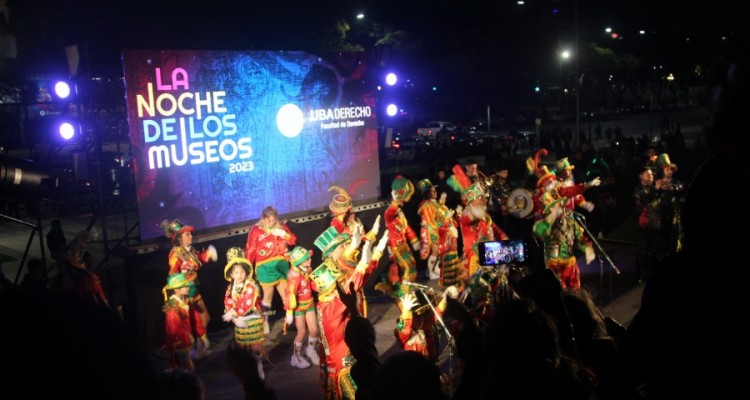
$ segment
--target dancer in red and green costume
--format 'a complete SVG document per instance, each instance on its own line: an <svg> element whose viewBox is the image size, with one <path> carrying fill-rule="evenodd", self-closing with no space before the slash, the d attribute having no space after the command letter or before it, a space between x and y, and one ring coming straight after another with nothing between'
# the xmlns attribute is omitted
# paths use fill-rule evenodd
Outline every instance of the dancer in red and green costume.
<svg viewBox="0 0 750 400"><path fill-rule="evenodd" d="M371 251L373 240L366 240L362 250L362 254L357 262L359 250L363 235L363 229L360 224L353 231L352 236L337 231L335 227L330 227L317 238L314 243L322 252L323 262L311 272L313 290L318 293L318 312L321 331L321 341L324 353L320 358L321 376L326 399L352 399L354 395L350 379L346 376L345 360L350 354L344 338L344 331L350 316L349 310L339 297L337 289L338 284L346 293L350 293L350 283L355 292L361 292L366 281L375 269L388 241L389 231L385 233L376 246L375 250ZM371 238L376 236L378 225L366 235ZM350 384L341 385L342 381Z"/></svg>
<svg viewBox="0 0 750 400"><path fill-rule="evenodd" d="M169 268L169 276L180 272L189 281L193 283L188 294L191 306L195 308L200 316L200 322L205 330L210 320L210 316L204 301L198 289L199 283L196 272L206 263L217 260L217 253L214 245L209 245L207 249L199 252L193 248L193 237L195 230L193 226L187 225L177 218L171 222L163 221L161 226L166 235L172 242L173 246L168 256ZM201 358L207 355L210 344L205 335L203 340L197 343L196 356Z"/></svg>
<svg viewBox="0 0 750 400"><path fill-rule="evenodd" d="M191 371L195 369L189 353L194 346L193 337L206 338L206 333L197 310L190 304L192 300L189 293L195 283L180 272L168 276L166 285L162 290L165 300L163 310L165 314L165 327L166 331L165 342L165 349L168 356L168 361L170 368L181 368Z"/></svg>
<svg viewBox="0 0 750 400"><path fill-rule="evenodd" d="M422 200L417 211L421 218L420 235L421 248L420 255L421 260L427 259L427 265L430 279L439 279L441 275L440 268L439 233L439 229L445 219L452 219L454 212L444 205L447 196L444 192L438 201L436 185L435 187L429 179L422 179L416 185L422 196Z"/></svg>
<svg viewBox="0 0 750 400"><path fill-rule="evenodd" d="M245 249L245 256L254 265L257 277L262 289L262 301L261 306L264 312L270 311L274 294L275 287L284 303L284 310L288 309L286 297L287 276L290 265L287 257L288 247L295 245L297 238L283 222L279 221L276 209L272 206L268 206L263 209L260 220L252 226L248 233ZM265 333L271 331L267 321L263 323Z"/></svg>
<svg viewBox="0 0 750 400"><path fill-rule="evenodd" d="M290 363L293 367L303 369L312 365L319 365L320 361L317 348L319 340L319 325L312 290L312 282L310 276L312 270L311 266L313 251L298 246L293 249L289 255L290 262L292 266L288 274L287 301L289 308L286 313L285 327L294 323L297 331L294 343L294 349ZM303 352L302 346L309 330L308 344Z"/></svg>
<svg viewBox="0 0 750 400"><path fill-rule="evenodd" d="M537 151L533 157L529 157L526 161L526 166L530 173L534 173L538 178L536 191L533 195L534 209L534 215L537 220L543 217L542 213L545 206L540 199L546 192L555 199L561 197L575 200L567 201L572 211L574 205L579 205L583 206L586 202L583 194L588 188L600 185L601 181L599 176L586 183L580 184L559 183L556 174L552 172L544 165L540 165L541 159L547 155L548 151L543 148ZM565 169L566 165L570 166L565 158L558 163L558 168ZM593 210L593 204L590 203L584 207Z"/></svg>
<svg viewBox="0 0 750 400"><path fill-rule="evenodd" d="M264 317L260 304L260 287L253 277L253 269L250 261L244 258L244 250L239 247L232 247L227 252L228 262L224 269L225 279L230 282L224 297L224 306L225 312L221 318L226 322L234 323L234 340L241 348L251 352L256 359L258 373L261 379L265 379L262 361L265 356L265 352L263 347L264 339L263 325Z"/></svg>
<svg viewBox="0 0 750 400"><path fill-rule="evenodd" d="M414 282L417 276L416 261L413 251L420 251L420 241L414 230L410 227L401 207L405 203L409 201L414 193L414 187L411 181L398 174L392 182L392 200L390 205L386 210L384 214L386 229L389 233L388 248L390 255L390 263L388 271L381 282L376 285L376 289L390 295L397 301L409 289L401 282L406 281Z"/></svg>
<svg viewBox="0 0 750 400"><path fill-rule="evenodd" d="M540 200L544 206L542 213L542 218L535 222L533 229L534 234L542 239L544 244L546 267L554 272L559 278L564 289L580 290L580 271L575 254L576 248L584 252L587 265L595 258L595 253L591 242L586 237L583 229L574 218L572 211L564 206L568 199L552 192L547 192L541 196Z"/></svg>
<svg viewBox="0 0 750 400"><path fill-rule="evenodd" d="M454 174L449 178L447 183L455 190L461 194L462 202L466 207L460 213L459 222L463 243L463 254L466 277L471 277L480 267L478 255L478 243L499 240L507 240L508 236L492 219L487 210L487 198L480 181L470 183L469 177L465 174L463 168L459 165L454 165L453 170Z"/></svg>
<svg viewBox="0 0 750 400"><path fill-rule="evenodd" d="M458 222L452 216L449 218L444 218L438 230L439 239L438 242L438 250L440 257L440 272L439 283L444 289L453 285L461 284L463 279L466 277L463 266L463 260L459 254L458 249Z"/></svg>

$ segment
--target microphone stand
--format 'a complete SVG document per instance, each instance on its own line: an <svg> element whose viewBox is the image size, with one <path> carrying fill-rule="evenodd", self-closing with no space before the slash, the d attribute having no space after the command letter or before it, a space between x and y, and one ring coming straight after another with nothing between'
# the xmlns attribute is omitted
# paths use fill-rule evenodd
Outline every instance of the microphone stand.
<svg viewBox="0 0 750 400"><path fill-rule="evenodd" d="M599 253L600 265L603 264L602 260L602 256L606 259L614 272L619 275L621 273L614 263L598 242L595 237L586 226L585 219L583 216L573 211L574 218L578 224L582 227L594 244Z"/></svg>
<svg viewBox="0 0 750 400"><path fill-rule="evenodd" d="M450 379L449 384L449 393L453 393L452 386L453 377L452 375L453 349L456 345L454 338L445 324L440 314L432 303L430 299L427 294L423 293L424 297L427 301L439 326L444 330L448 343L445 349L441 353L448 349L449 353L448 372ZM419 291L424 291L420 287Z"/></svg>

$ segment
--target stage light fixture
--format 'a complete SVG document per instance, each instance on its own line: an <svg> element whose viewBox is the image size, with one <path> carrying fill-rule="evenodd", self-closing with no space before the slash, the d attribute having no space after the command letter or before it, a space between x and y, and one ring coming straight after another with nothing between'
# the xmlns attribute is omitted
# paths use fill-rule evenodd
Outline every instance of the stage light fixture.
<svg viewBox="0 0 750 400"><path fill-rule="evenodd" d="M386 112L388 116L392 117L396 115L398 111L398 107L394 104L389 104L386 108Z"/></svg>
<svg viewBox="0 0 750 400"><path fill-rule="evenodd" d="M60 135L63 139L68 140L72 139L75 135L76 131L74 127L71 123L67 122L64 122L59 125L59 129L58 130Z"/></svg>
<svg viewBox="0 0 750 400"><path fill-rule="evenodd" d="M65 99L69 97L71 93L71 88L69 84L67 82L63 81L59 81L55 84L54 89L54 91L56 95L59 99Z"/></svg>
<svg viewBox="0 0 750 400"><path fill-rule="evenodd" d="M386 76L386 83L391 86L395 85L397 83L398 79L396 74L394 73L388 73Z"/></svg>

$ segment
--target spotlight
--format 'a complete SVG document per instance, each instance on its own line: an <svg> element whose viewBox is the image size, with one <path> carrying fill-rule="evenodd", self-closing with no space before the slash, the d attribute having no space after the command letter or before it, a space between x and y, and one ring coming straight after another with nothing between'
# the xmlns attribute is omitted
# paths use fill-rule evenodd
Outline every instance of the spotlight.
<svg viewBox="0 0 750 400"><path fill-rule="evenodd" d="M386 83L391 86L395 85L398 79L395 73L388 73L386 76Z"/></svg>
<svg viewBox="0 0 750 400"><path fill-rule="evenodd" d="M54 89L54 91L57 96L61 99L66 99L71 93L71 88L69 84L67 82L63 81L59 81L55 84Z"/></svg>
<svg viewBox="0 0 750 400"><path fill-rule="evenodd" d="M398 110L398 107L394 104L389 104L386 109L386 111L387 115L391 117L395 116Z"/></svg>
<svg viewBox="0 0 750 400"><path fill-rule="evenodd" d="M62 138L66 140L69 140L73 138L75 134L75 130L74 126L70 123L68 122L64 122L60 124L59 129L59 133Z"/></svg>

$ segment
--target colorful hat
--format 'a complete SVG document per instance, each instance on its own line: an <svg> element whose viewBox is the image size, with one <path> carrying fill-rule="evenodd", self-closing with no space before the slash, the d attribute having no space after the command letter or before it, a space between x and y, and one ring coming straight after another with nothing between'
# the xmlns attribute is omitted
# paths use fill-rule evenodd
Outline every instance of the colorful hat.
<svg viewBox="0 0 750 400"><path fill-rule="evenodd" d="M547 168L548 167L544 165L538 168L540 172L540 176L537 182L537 188L542 188L547 185L551 181L556 180L556 175Z"/></svg>
<svg viewBox="0 0 750 400"><path fill-rule="evenodd" d="M163 296L164 294L165 301L168 299L167 294L167 290L173 290L188 286L191 286L195 284L194 281L188 280L183 273L176 273L168 276L167 280L167 284L162 290Z"/></svg>
<svg viewBox="0 0 750 400"><path fill-rule="evenodd" d="M194 227L185 224L178 219L176 219L171 222L165 220L161 223L161 227L165 234L165 236L174 242L177 237L182 233L188 231L195 232Z"/></svg>
<svg viewBox="0 0 750 400"><path fill-rule="evenodd" d="M408 202L411 198L414 193L414 187L411 181L400 175L397 175L394 179L392 183L392 190L394 195L394 199L399 201Z"/></svg>
<svg viewBox="0 0 750 400"><path fill-rule="evenodd" d="M314 242L315 246L321 250L323 258L328 257L333 250L335 250L338 245L342 244L350 239L349 235L345 233L339 233L335 227L331 226L322 233Z"/></svg>
<svg viewBox="0 0 750 400"><path fill-rule="evenodd" d="M668 167L675 171L678 169L676 164L671 163L670 159L667 153L663 153L658 156L656 160L656 164L659 169L663 169L664 167Z"/></svg>
<svg viewBox="0 0 750 400"><path fill-rule="evenodd" d="M292 265L296 267L300 265L306 261L310 259L313 254L313 250L307 250L301 246L297 246L289 253L289 258Z"/></svg>
<svg viewBox="0 0 750 400"><path fill-rule="evenodd" d="M436 187L433 185L429 179L426 178L419 181L416 186L419 191L423 195L432 188Z"/></svg>
<svg viewBox="0 0 750 400"><path fill-rule="evenodd" d="M232 282L231 273L232 268L235 264L239 264L243 266L248 276L252 275L253 269L251 262L245 258L244 250L239 247L231 247L227 252L227 258L228 262L224 269L224 276L227 281Z"/></svg>
<svg viewBox="0 0 750 400"><path fill-rule="evenodd" d="M575 166L570 164L568 157L565 157L555 162L555 170L558 171L567 170L571 170L575 169Z"/></svg>
<svg viewBox="0 0 750 400"><path fill-rule="evenodd" d="M561 197L555 196L550 192L545 192L540 198L540 202L544 207L543 214L548 214L550 209L558 203L567 201L567 197Z"/></svg>
<svg viewBox="0 0 750 400"><path fill-rule="evenodd" d="M462 196L465 200L467 205L480 198L485 198L485 193L480 183L479 182L475 182L468 187L465 191Z"/></svg>
<svg viewBox="0 0 750 400"><path fill-rule="evenodd" d="M352 203L351 198L347 192L343 188L336 186L332 186L327 190L330 192L335 190L337 192L333 197L329 205L329 209L334 216L340 215L345 213L352 208Z"/></svg>

